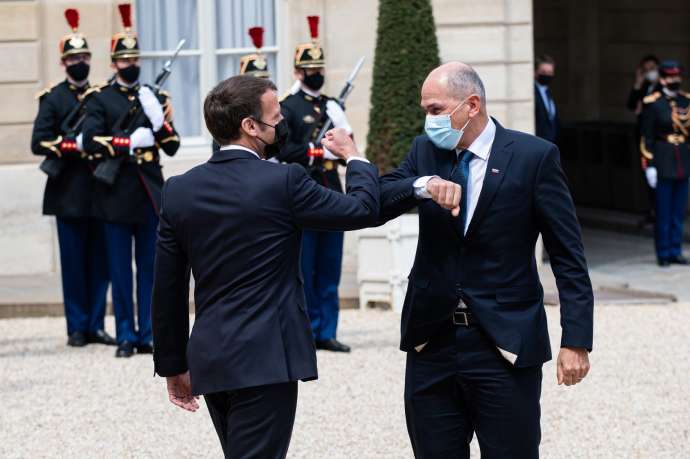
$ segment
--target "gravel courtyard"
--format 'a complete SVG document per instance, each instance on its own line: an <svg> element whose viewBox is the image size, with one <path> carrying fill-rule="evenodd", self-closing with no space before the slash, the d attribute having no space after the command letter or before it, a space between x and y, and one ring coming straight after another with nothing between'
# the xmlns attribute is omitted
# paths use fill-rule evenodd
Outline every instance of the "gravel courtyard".
<svg viewBox="0 0 690 459"><path fill-rule="evenodd" d="M191 415L168 404L163 379L153 376L151 356L136 356L128 360L114 359L114 348L94 345L81 349L66 348L63 318L0 320L0 394L3 400L0 415L0 458L72 457L97 458L144 458L221 457L221 452L205 408ZM595 349L591 356L592 372L583 384L570 389L556 386L554 363L545 365L542 404L542 458L682 458L690 454L690 303L647 306L603 306L596 308ZM339 337L354 348L352 355L319 354L320 381L300 385L300 398L289 458L411 458L402 408L404 354L397 350L399 318L394 312L348 310L342 313ZM553 347L560 338L558 308L549 307L548 312ZM477 445L473 443L473 457L479 457ZM107 328L113 330L112 316Z"/></svg>

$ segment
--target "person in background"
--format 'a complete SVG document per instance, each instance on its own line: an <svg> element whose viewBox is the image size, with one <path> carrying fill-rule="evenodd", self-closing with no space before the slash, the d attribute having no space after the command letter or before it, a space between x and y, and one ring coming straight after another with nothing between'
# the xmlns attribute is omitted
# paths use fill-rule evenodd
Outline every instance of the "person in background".
<svg viewBox="0 0 690 459"><path fill-rule="evenodd" d="M53 164L54 168L42 167L50 174L46 184L43 205L43 215L55 215L60 253L63 297L69 346L80 347L90 343L114 345L116 341L104 331L104 320L108 282L108 273L104 255L105 246L102 222L91 217L92 179L90 159L82 149L82 137L77 121L82 113L82 102L90 92L89 75L91 55L86 39L78 30L79 14L76 9L66 9L65 16L73 32L60 40L61 65L66 73L66 80L39 93L39 111L34 124L31 145L33 154L46 157L44 164Z"/></svg>
<svg viewBox="0 0 690 459"><path fill-rule="evenodd" d="M118 346L115 357L130 357L136 352L142 354L152 354L151 302L156 235L161 190L164 181L160 161L160 150L171 156L178 151L180 140L171 118L172 109L169 98L162 92L155 94L150 87L140 84L139 46L137 36L131 32L131 5L119 5L125 32L115 34L111 41L111 53L112 67L117 73L115 80L110 84L96 91L87 102L83 133L85 150L98 159L100 166L119 162L119 169L109 181L96 180L94 187L93 213L104 221L108 263L112 284L112 292ZM133 247L136 266L136 323L132 263ZM135 111L138 103L142 112ZM128 120L124 126L120 120ZM129 114L138 113L134 118Z"/></svg>
<svg viewBox="0 0 690 459"><path fill-rule="evenodd" d="M536 135L553 143L557 143L560 130L560 122L556 105L551 92L550 87L555 75L555 60L550 56L545 54L538 56L535 60L535 125Z"/></svg>
<svg viewBox="0 0 690 459"><path fill-rule="evenodd" d="M687 265L688 261L682 254L683 228L685 215L687 211L690 170L690 149L688 145L690 129L690 98L687 93L680 91L683 70L677 61L669 60L661 63L659 68L660 80L660 90L654 92L643 99L643 108L641 120L641 143L642 153L649 161L645 173L649 186L656 190L656 214L655 237L657 261L660 267L667 267L672 264Z"/></svg>
<svg viewBox="0 0 690 459"><path fill-rule="evenodd" d="M639 145L641 136L640 132L641 116L644 98L658 89L659 79L659 74L658 70L659 62L658 58L654 55L649 55L643 56L636 70L634 86L630 91L626 105L628 109L636 115L636 125L635 130L636 140L636 144ZM649 203L649 210L647 214L640 223L640 227L650 223L653 224L655 220L655 190L649 186L646 181ZM645 153L644 149L640 147L640 158L641 170L644 177L650 158Z"/></svg>
<svg viewBox="0 0 690 459"><path fill-rule="evenodd" d="M343 128L351 136L352 130L342 107L334 100L321 92L324 82L325 59L322 47L318 44L318 16L308 16L312 42L298 45L295 55L294 68L295 78L300 81L299 89L287 96L281 103L282 112L290 131L287 143L277 156L278 160L288 163L298 163L307 169L311 178L321 185L342 194L342 186L337 168L343 162L315 142L324 124L330 119L336 128ZM336 339L339 310L338 286L340 281L343 249L343 232L306 230L303 237L302 252L302 269L308 309L317 349L339 352L349 352L351 348Z"/></svg>

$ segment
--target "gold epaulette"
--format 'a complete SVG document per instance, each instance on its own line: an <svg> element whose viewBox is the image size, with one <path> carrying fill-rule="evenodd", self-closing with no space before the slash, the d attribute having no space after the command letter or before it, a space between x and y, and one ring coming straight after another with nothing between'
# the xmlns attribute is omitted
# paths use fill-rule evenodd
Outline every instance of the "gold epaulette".
<svg viewBox="0 0 690 459"><path fill-rule="evenodd" d="M85 98L95 93L99 93L101 90L105 85L94 85L90 87L84 92L83 97Z"/></svg>
<svg viewBox="0 0 690 459"><path fill-rule="evenodd" d="M44 96L51 92L54 87L56 87L59 83L55 84L52 84L49 86L40 91L35 95L35 99L39 100L40 99Z"/></svg>
<svg viewBox="0 0 690 459"><path fill-rule="evenodd" d="M659 90L650 94L643 98L643 103L646 104L652 103L659 99L660 98L662 94Z"/></svg>

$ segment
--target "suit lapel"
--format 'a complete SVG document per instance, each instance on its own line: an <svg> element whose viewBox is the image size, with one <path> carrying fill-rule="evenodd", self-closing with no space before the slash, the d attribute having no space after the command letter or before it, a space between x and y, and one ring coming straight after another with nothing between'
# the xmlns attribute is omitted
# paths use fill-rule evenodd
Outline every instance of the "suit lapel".
<svg viewBox="0 0 690 459"><path fill-rule="evenodd" d="M508 135L506 130L495 120L496 128L496 133L489 158L480 196L465 236L467 238L471 237L473 233L479 225L487 210L490 206L506 174L512 155L512 149L509 147L512 142Z"/></svg>

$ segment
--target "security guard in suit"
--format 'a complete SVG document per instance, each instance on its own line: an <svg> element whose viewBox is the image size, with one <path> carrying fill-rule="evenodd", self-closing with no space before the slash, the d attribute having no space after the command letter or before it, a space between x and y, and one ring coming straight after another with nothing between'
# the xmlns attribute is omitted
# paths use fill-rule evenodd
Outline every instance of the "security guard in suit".
<svg viewBox="0 0 690 459"><path fill-rule="evenodd" d="M268 62L265 56L261 51L263 44L264 28L256 26L248 29L248 34L256 48L256 52L245 55L240 58L240 62L239 75L248 75L262 78L269 79L270 75L268 67ZM220 145L214 140L212 143L212 152L220 151Z"/></svg>
<svg viewBox="0 0 690 459"><path fill-rule="evenodd" d="M690 123L690 96L680 90L682 79L682 68L677 61L663 61L659 68L661 90L654 92L643 99L643 109L641 119L641 153L648 166L645 172L649 186L656 189L656 205L657 213L655 231L656 254L659 266L666 267L672 264L687 265L687 261L682 254L683 225L688 202L688 178L690 174L690 148L688 147Z"/></svg>
<svg viewBox="0 0 690 459"><path fill-rule="evenodd" d="M108 281L107 265L104 258L105 246L102 223L91 217L92 177L90 160L82 147L81 122L83 114L83 102L90 88L88 80L91 54L85 36L78 32L79 14L76 9L67 9L64 15L73 31L60 40L61 66L66 70L66 80L41 92L38 97L40 106L33 128L31 147L34 154L46 157L40 168L48 174L43 203L43 214L56 216L62 275L63 297L68 337L68 345L78 347L91 343L114 345L116 341L104 331L104 319Z"/></svg>
<svg viewBox="0 0 690 459"><path fill-rule="evenodd" d="M108 263L112 281L112 292L118 344L116 357L129 357L134 353L152 353L151 310L151 296L156 235L161 190L164 181L159 160L160 149L171 156L177 152L180 142L179 137L172 124L170 100L165 93L155 94L152 89L139 83L139 45L136 35L131 32L131 15L130 4L119 5L125 32L115 34L111 41L112 68L117 72L115 80L110 84L97 90L87 103L84 127L84 147L99 163L95 171L96 182L92 212L104 221ZM132 259L132 240L134 238L136 270L137 322L135 327L134 314Z"/></svg>
<svg viewBox="0 0 690 459"><path fill-rule="evenodd" d="M342 186L337 169L340 160L317 144L317 138L324 123L330 118L335 126L352 132L342 107L333 99L320 92L324 82L324 52L318 41L318 16L308 16L312 41L308 43L300 44L296 49L294 64L295 77L300 83L300 89L284 98L281 103L281 110L290 130L288 142L276 158L282 162L302 164L308 170L311 177L323 186L342 193ZM343 232L307 231L303 234L301 263L307 304L317 349L321 349L339 352L349 352L350 348L336 339L336 333L339 310L338 285L340 281L343 246Z"/></svg>

